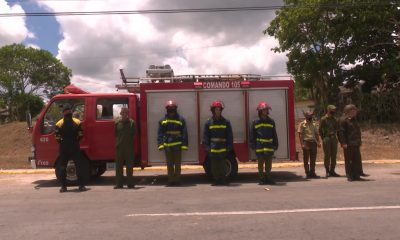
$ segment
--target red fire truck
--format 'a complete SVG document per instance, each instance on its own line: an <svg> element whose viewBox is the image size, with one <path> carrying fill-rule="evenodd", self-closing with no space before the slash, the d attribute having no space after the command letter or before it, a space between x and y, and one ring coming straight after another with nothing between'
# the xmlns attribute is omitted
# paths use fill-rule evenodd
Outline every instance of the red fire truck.
<svg viewBox="0 0 400 240"><path fill-rule="evenodd" d="M56 177L59 177L58 153L58 144L55 139L54 132L55 123L62 117L61 112L62 106L67 103L73 106L73 115L81 120L85 135L81 141L81 148L82 154L90 166L92 176L100 176L113 164L115 156L114 122L117 117L122 106L128 106L130 117L135 120L137 129L133 145L135 156L135 166L145 167L161 165L165 165L165 157L157 147L157 133L158 121L165 115L165 104L167 100L177 101L179 114L186 119L189 137L189 151L183 151L182 164L203 165L207 175L211 177L210 163L203 149L201 141L204 123L211 116L210 105L214 100L222 100L225 106L223 116L231 121L233 130L234 142L234 153L226 162L229 167L228 175L232 178L238 173L238 162L246 162L256 157L249 147L249 127L252 120L258 117L256 109L258 102L265 101L273 108L270 114L276 123L279 142L279 148L275 153L275 159L295 159L294 82L289 78L284 79L270 78L252 74L191 75L173 75L173 71L168 66L161 68L151 66L146 72L148 76L140 78L126 78L121 70L122 83L115 86L120 90L126 89L128 93L87 93L71 85L65 88L65 94L60 94L53 97L41 112L32 131L32 155L29 159L33 168L55 168ZM67 179L72 182L76 180L75 167L72 160L68 162Z"/></svg>

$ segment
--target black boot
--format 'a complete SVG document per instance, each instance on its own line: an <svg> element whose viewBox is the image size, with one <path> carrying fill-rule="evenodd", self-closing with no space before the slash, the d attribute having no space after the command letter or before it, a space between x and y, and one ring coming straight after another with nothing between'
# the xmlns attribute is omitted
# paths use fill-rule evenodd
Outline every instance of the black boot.
<svg viewBox="0 0 400 240"><path fill-rule="evenodd" d="M62 186L59 191L60 193L67 192L67 187L66 186Z"/></svg>
<svg viewBox="0 0 400 240"><path fill-rule="evenodd" d="M338 175L333 169L332 171L330 171L329 175L332 177L340 177L339 173Z"/></svg>

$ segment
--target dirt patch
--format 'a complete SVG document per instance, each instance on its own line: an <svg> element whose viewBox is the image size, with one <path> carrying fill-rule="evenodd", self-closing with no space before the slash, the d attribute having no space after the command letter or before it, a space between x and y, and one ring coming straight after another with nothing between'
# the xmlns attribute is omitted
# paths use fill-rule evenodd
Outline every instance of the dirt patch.
<svg viewBox="0 0 400 240"><path fill-rule="evenodd" d="M31 134L26 128L26 123L22 122L11 123L0 125L0 169L25 169L30 168L30 164L28 162L28 158L31 154ZM363 159L366 160L393 159L400 159L400 124L387 124L383 125L362 125L362 136L363 144L361 150ZM302 159L302 154L297 135L296 132L296 147L299 152L300 161ZM323 153L322 148L319 148L317 157L318 161L323 161ZM339 147L338 154L338 160L343 160L343 151Z"/></svg>
<svg viewBox="0 0 400 240"><path fill-rule="evenodd" d="M26 122L19 122L15 123L11 123L0 125L0 169L30 168L30 164L28 164L28 157L31 153L31 134L27 129Z"/></svg>

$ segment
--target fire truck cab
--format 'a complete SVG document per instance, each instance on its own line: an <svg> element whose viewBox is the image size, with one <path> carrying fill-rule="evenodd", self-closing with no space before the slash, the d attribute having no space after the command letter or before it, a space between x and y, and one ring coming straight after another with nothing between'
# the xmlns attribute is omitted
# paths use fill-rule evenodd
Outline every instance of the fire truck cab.
<svg viewBox="0 0 400 240"><path fill-rule="evenodd" d="M226 162L229 167L228 175L231 179L238 173L238 162L247 162L255 158L255 154L249 147L249 128L252 121L258 117L256 107L260 101L265 101L273 108L269 115L275 120L279 142L279 147L275 154L276 159L288 159L295 160L294 83L290 78L282 79L272 79L252 74L196 75L174 75L170 67L165 69L154 67L147 70L147 77L139 78L126 78L121 69L122 84L116 84L117 90L127 90L127 93L86 93L73 86L66 89L67 93L58 95L51 99L41 113L32 131L32 146L33 156L29 158L33 167L42 168L55 168L57 177L59 177L58 160L58 145L54 136L54 125L62 117L61 112L62 106L67 103L73 106L74 116L82 121L84 136L81 142L81 150L84 157L89 164L92 176L101 176L106 170L107 163L113 163L115 156L115 146L114 125L122 106L128 106L130 117L135 120L137 130L133 145L135 156L135 165L144 168L150 166L165 165L165 157L162 151L158 151L157 140L157 132L158 122L165 114L165 103L169 100L173 100L177 103L179 114L186 119L189 138L189 149L182 154L182 164L203 165L207 175L211 177L210 163L202 145L203 129L205 122L211 117L210 106L213 101L218 100L222 101L225 106L222 115L231 121L234 139L234 151ZM70 160L67 171L67 180L76 181L75 167ZM157 69L161 69L162 74L157 74Z"/></svg>

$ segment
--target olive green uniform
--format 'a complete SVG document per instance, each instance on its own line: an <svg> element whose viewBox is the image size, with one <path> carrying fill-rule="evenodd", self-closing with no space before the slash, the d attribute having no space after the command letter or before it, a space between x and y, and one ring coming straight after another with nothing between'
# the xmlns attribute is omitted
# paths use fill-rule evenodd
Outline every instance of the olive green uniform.
<svg viewBox="0 0 400 240"><path fill-rule="evenodd" d="M360 175L362 174L362 166L360 149L361 143L361 131L359 126L355 118L351 118L344 116L339 121L339 140L342 145L347 145L347 148L344 149L344 153L346 174L348 180L355 180L360 179Z"/></svg>
<svg viewBox="0 0 400 240"><path fill-rule="evenodd" d="M129 119L125 121L119 120L115 125L116 147L116 187L123 187L123 166L126 165L127 185L129 187L134 187L133 176L134 155L133 146L133 140L135 132L135 125L133 120Z"/></svg>
<svg viewBox="0 0 400 240"><path fill-rule="evenodd" d="M324 156L324 165L327 173L334 174L336 165L337 147L338 143L337 137L338 129L338 123L337 119L333 116L327 114L320 119L319 133L322 139L323 144Z"/></svg>

